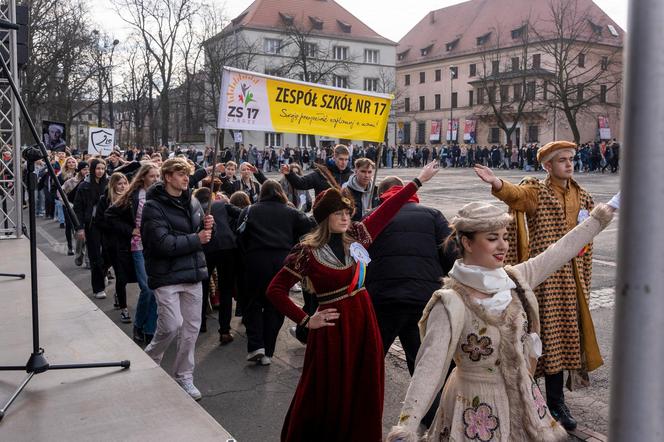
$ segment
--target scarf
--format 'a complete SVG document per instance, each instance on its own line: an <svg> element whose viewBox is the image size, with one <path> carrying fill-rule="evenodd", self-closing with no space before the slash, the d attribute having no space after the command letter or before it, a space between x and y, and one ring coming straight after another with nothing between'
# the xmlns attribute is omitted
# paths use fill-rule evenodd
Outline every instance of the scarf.
<svg viewBox="0 0 664 442"><path fill-rule="evenodd" d="M488 295L494 295L489 298L483 299L476 299L476 302L482 306L489 312L493 314L500 313L505 310L512 300L511 290L517 287L503 268L494 269L490 269L478 266L466 265L460 259L455 261L452 269L448 274L462 284Z"/></svg>
<svg viewBox="0 0 664 442"><path fill-rule="evenodd" d="M396 185L398 186L393 186L391 187L380 195L380 201L384 201L388 199L392 196L400 191L403 187L404 186L400 186ZM420 202L417 194L414 194L409 198L408 202L420 203L418 202Z"/></svg>

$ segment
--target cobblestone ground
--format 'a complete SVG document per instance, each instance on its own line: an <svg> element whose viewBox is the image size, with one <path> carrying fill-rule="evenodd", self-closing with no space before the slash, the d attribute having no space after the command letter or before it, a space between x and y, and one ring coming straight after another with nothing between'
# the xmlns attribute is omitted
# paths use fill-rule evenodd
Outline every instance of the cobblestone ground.
<svg viewBox="0 0 664 442"><path fill-rule="evenodd" d="M280 334L273 364L268 368L246 363L246 335L238 317L233 319L232 326L236 338L233 344L219 347L216 332L216 313L208 319L209 333L199 335L196 352L196 383L203 394L200 404L240 441L278 441L280 429L301 372L305 348L289 335L287 329L292 323L287 320ZM617 221L596 238L591 299L590 303L598 340L606 364L591 374L591 386L583 391L566 393L568 404L581 425L603 434L608 432L609 378L613 324L613 295L616 265ZM498 202L491 196L487 185L483 183L468 169L444 169L418 193L423 204L438 208L449 219L465 204L472 201ZM64 233L55 222L39 218L38 223L39 248L88 296L92 298L89 270L75 266L71 257L66 256ZM385 376L385 399L383 427L386 433L396 421L410 380L402 351L397 342L386 359ZM619 178L615 175L585 174L576 177L580 184L590 191L596 201L606 201L617 191ZM132 324L120 324L118 311L113 308L112 295L105 300L92 300L130 337ZM379 176L397 175L409 180L419 172L414 169L379 170ZM499 177L517 183L524 175L519 171L497 171ZM135 283L127 286L129 306L135 306L138 293ZM169 350L162 365L168 371L174 355ZM113 286L108 286L107 293L113 294ZM268 174L272 178L278 178L277 174Z"/></svg>

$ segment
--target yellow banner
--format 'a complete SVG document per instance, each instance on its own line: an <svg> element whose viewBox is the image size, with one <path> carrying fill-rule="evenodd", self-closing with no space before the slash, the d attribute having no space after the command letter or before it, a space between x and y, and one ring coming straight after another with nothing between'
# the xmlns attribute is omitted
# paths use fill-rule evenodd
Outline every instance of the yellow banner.
<svg viewBox="0 0 664 442"><path fill-rule="evenodd" d="M349 90L269 76L225 67L222 79L222 91L219 108L218 129L253 130L317 135L338 138L380 142L384 141L386 127L393 97L389 95Z"/></svg>

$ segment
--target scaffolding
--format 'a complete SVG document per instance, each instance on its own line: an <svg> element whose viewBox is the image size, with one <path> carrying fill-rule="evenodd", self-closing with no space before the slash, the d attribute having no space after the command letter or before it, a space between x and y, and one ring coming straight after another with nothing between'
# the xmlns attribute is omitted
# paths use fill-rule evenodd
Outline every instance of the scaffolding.
<svg viewBox="0 0 664 442"><path fill-rule="evenodd" d="M0 221L0 239L20 238L22 230L23 183L22 179L19 111L17 102L6 78L0 78ZM16 52L16 32L14 31L0 29L0 54L8 64L14 79L18 81L18 74ZM0 2L0 20L16 23L16 0L7 0Z"/></svg>

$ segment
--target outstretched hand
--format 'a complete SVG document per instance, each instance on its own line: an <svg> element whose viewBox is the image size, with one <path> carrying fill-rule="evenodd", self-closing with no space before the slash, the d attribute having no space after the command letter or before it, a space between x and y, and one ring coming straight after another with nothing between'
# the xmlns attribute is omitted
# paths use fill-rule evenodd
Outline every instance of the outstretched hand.
<svg viewBox="0 0 664 442"><path fill-rule="evenodd" d="M477 176L485 182L492 185L495 190L500 190L502 187L502 181L496 177L494 173L491 169L487 167L482 165L477 164L474 166L474 170Z"/></svg>
<svg viewBox="0 0 664 442"><path fill-rule="evenodd" d="M439 172L440 168L437 160L434 160L424 166L421 171L417 178L423 183L428 181Z"/></svg>
<svg viewBox="0 0 664 442"><path fill-rule="evenodd" d="M329 309L321 310L316 312L310 319L307 325L309 329L316 329L328 326L333 326L336 324L331 321L338 319L340 315L334 307Z"/></svg>

